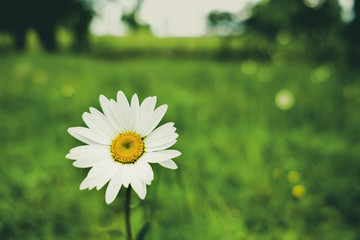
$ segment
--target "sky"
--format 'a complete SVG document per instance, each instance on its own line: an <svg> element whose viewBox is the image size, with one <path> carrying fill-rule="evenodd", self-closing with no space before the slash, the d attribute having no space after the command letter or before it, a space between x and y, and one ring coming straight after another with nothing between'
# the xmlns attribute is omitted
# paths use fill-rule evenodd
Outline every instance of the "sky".
<svg viewBox="0 0 360 240"><path fill-rule="evenodd" d="M252 6L261 0L144 0L139 15L140 20L150 25L151 30L154 35L158 37L196 37L206 35L206 18L207 14L214 10L234 12L244 11L247 7ZM127 32L127 28L120 20L122 13L130 11L133 7L136 1L134 0L106 0L104 1L94 1L94 7L97 14L91 25L91 32L97 35L105 35L124 36ZM347 20L351 19L352 15L351 11L354 0L338 0L343 8L343 18ZM313 3L321 0L305 0Z"/></svg>
<svg viewBox="0 0 360 240"><path fill-rule="evenodd" d="M260 0L144 0L139 15L140 20L150 25L152 33L156 36L161 37L192 37L201 36L206 33L206 15L213 10L237 12L244 8L248 5L259 1ZM105 1L95 2L95 10L98 15L94 19L91 25L91 31L97 35L110 35L121 36L125 35L127 31L126 27L120 20L122 13L132 9L135 1L131 0L113 0L111 1Z"/></svg>

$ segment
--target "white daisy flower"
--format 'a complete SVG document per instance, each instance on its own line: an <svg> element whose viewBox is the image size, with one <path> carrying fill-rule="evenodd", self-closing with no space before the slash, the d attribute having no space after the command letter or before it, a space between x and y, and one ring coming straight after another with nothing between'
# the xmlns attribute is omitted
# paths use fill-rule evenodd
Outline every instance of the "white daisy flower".
<svg viewBox="0 0 360 240"><path fill-rule="evenodd" d="M140 105L136 93L132 97L130 106L123 92L119 91L117 94L117 102L113 99L109 100L103 95L100 96L100 102L103 113L94 108L90 107L90 113L86 112L81 116L88 127L73 127L68 129L68 132L77 139L87 144L73 148L65 157L69 159L76 160L73 165L80 168L91 168L87 176L80 185L80 190L88 188L92 190L95 186L98 191L109 181L106 191L105 198L107 204L113 202L119 191L122 185L127 189L130 185L142 200L146 195L146 185L150 185L155 176L149 163L159 163L161 166L172 169L176 169L177 165L172 159L182 154L176 150L165 150L176 143L178 135L175 131L174 123L166 123L155 129L164 115L167 109L167 105L162 105L155 109L156 97L148 97Z"/></svg>

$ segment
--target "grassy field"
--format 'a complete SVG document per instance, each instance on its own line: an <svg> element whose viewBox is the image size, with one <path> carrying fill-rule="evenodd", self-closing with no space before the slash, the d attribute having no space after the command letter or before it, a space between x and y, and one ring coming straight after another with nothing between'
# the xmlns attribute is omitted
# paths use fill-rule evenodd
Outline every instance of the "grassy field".
<svg viewBox="0 0 360 240"><path fill-rule="evenodd" d="M176 159L179 169L174 171L153 164L155 179L149 187L147 198L143 202L133 195L132 224L135 234L145 225L150 227L144 239L233 239L336 240L340 239L353 240L360 238L360 160L360 112L360 73L327 63L309 64L278 61L261 62L249 59L242 61L228 61L180 59L173 57L137 58L115 60L68 55L49 55L40 53L8 54L0 57L0 132L1 150L0 173L0 239L125 239L125 231L123 206L125 193L123 188L113 204L107 206L105 202L105 190L79 191L79 185L87 173L87 169L73 168L71 160L64 159L69 149L80 144L67 133L67 128L74 126L85 126L80 116L92 106L99 109L99 94L115 99L117 90L123 90L129 99L134 92L142 99L154 95L158 97L158 104L168 104L169 108L162 122L174 121L180 135L174 148L181 151L182 155Z"/></svg>

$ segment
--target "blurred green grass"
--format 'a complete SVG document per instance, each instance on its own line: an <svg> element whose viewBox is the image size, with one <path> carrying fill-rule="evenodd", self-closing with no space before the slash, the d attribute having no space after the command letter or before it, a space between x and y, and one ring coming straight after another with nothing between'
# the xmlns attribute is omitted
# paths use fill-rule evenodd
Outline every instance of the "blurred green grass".
<svg viewBox="0 0 360 240"><path fill-rule="evenodd" d="M195 60L160 57L111 60L83 56L43 54L35 51L23 55L10 53L0 58L1 149L0 176L0 239L125 239L123 215L124 193L123 189L114 203L107 207L104 200L105 190L79 191L79 185L87 173L87 169L75 169L65 157L69 149L80 144L67 133L67 127L84 126L80 116L92 106L99 109L99 94L115 99L117 90L123 90L129 98L135 92L141 99L154 95L158 97L158 104L169 104L169 109L162 122L174 121L180 136L174 148L184 153L176 161L180 169L173 171L154 165L155 179L149 187L145 202L134 197L132 223L134 232L138 232L147 221L152 225L145 239L335 239L359 239L360 208L358 204L360 197L359 126L360 86L359 72L323 62L316 63L276 61L262 62L250 59L242 61L219 61L208 59ZM276 95L284 89L293 96L294 102L287 111L281 109L286 102L275 103Z"/></svg>

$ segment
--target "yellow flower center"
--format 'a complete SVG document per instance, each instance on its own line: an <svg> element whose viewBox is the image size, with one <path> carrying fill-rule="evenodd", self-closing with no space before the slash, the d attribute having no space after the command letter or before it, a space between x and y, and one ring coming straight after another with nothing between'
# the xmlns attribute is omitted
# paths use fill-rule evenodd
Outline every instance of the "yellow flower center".
<svg viewBox="0 0 360 240"><path fill-rule="evenodd" d="M128 133L123 133L117 136L113 141L111 147L111 152L114 159L114 160L119 162L123 164L126 164L135 163L139 157L143 154L144 150L144 144L143 140L139 135L135 133L127 132Z"/></svg>

